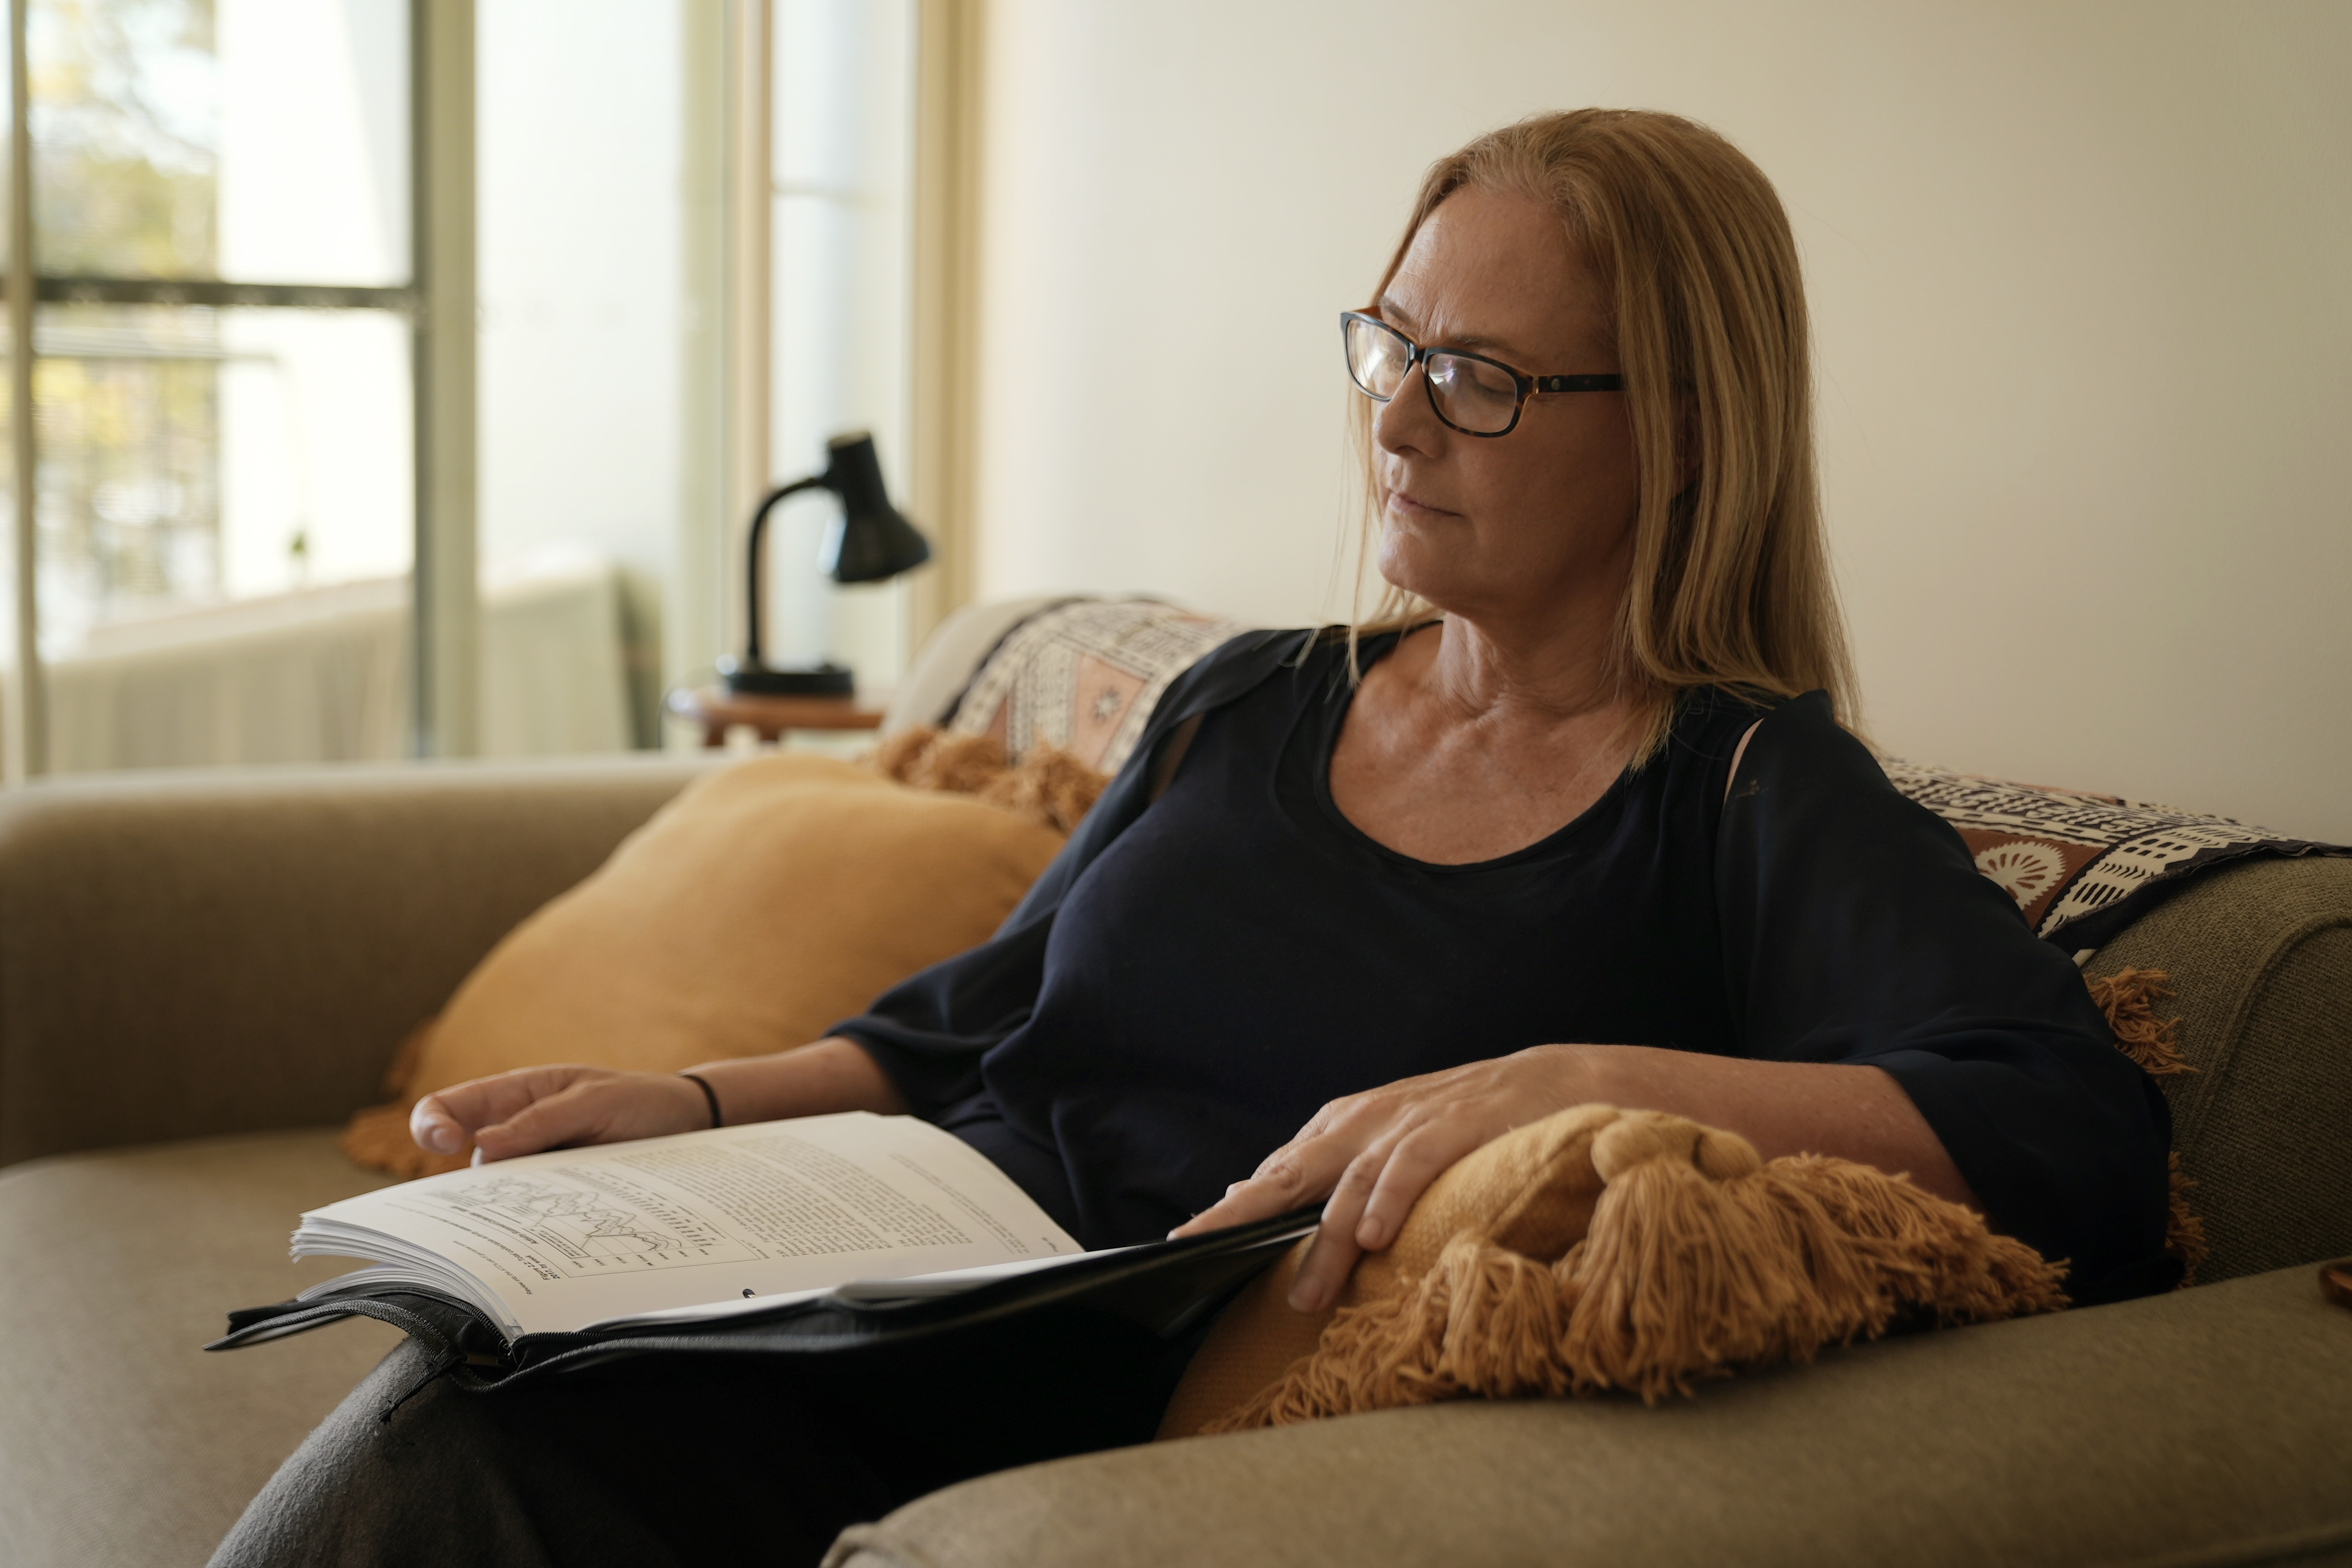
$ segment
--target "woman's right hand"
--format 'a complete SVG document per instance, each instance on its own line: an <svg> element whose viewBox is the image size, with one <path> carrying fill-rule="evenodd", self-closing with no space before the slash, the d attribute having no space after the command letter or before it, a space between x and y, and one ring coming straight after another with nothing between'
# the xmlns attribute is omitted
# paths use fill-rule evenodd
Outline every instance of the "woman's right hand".
<svg viewBox="0 0 2352 1568"><path fill-rule="evenodd" d="M431 1153L454 1155L473 1144L478 1163L504 1159L559 1147L625 1141L702 1129L712 1124L709 1101L696 1082L677 1074L628 1071L583 1065L558 1065L521 1069L472 1081L422 1097L411 1111L410 1132L418 1145Z"/></svg>
<svg viewBox="0 0 2352 1568"><path fill-rule="evenodd" d="M521 1069L473 1081L423 1097L411 1112L410 1129L416 1145L431 1153L454 1155L473 1143L478 1161L494 1161L565 1146L619 1142L705 1129L712 1125L711 1101L696 1082L679 1074L630 1071L573 1064ZM779 1054L702 1062L688 1070L709 1085L730 1125L848 1111L904 1114L910 1107L866 1049L848 1038L829 1038Z"/></svg>

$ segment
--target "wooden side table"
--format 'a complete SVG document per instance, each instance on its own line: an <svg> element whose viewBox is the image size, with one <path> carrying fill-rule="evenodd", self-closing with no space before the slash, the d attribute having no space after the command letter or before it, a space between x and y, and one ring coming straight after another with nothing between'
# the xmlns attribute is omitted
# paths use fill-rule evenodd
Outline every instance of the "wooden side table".
<svg viewBox="0 0 2352 1568"><path fill-rule="evenodd" d="M884 716L882 710L861 706L856 698L733 694L721 686L672 688L666 696L665 707L674 717L702 727L706 748L721 748L730 729L740 727L751 728L763 742L776 743L786 731L796 729L845 731L877 729Z"/></svg>

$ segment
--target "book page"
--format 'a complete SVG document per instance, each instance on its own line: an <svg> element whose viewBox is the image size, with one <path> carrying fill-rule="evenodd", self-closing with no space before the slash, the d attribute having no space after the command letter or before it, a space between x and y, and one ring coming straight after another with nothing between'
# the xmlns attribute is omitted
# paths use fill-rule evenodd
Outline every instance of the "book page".
<svg viewBox="0 0 2352 1568"><path fill-rule="evenodd" d="M615 1317L814 1290L861 1279L883 1279L1074 1254L1082 1249L1008 1177L959 1138L913 1118L856 1113L754 1124L531 1155L434 1176L342 1201L305 1216L297 1253L388 1258L364 1233L385 1236L454 1262L483 1284L518 1333L566 1332Z"/></svg>

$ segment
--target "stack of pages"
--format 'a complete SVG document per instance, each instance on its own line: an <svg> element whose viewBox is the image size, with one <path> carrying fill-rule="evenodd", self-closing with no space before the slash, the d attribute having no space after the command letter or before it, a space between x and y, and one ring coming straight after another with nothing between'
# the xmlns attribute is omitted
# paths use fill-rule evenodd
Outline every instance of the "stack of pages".
<svg viewBox="0 0 2352 1568"><path fill-rule="evenodd" d="M740 1348L745 1327L797 1322L792 1349L827 1343L811 1314L855 1321L854 1342L869 1343L898 1310L954 1297L997 1314L1033 1304L1097 1306L1167 1336L1192 1325L1315 1223L1311 1212L1182 1241L1087 1253L1000 1169L956 1136L913 1118L848 1113L544 1153L404 1183L304 1214L292 1239L295 1257L346 1257L367 1264L275 1307L233 1313L226 1350L359 1312L415 1326L393 1302L421 1297L456 1310L512 1352L541 1340L551 1352L624 1339L641 1348L662 1337L727 1335ZM938 1328L941 1312L898 1312L898 1322Z"/></svg>

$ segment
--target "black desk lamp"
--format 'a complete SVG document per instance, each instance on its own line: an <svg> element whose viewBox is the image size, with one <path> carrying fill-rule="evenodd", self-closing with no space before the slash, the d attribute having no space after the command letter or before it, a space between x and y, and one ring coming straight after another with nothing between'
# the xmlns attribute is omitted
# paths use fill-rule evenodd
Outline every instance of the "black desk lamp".
<svg viewBox="0 0 2352 1568"><path fill-rule="evenodd" d="M842 502L843 516L829 532L820 564L835 582L852 583L886 580L929 559L931 550L923 535L890 505L871 434L857 432L827 441L828 465L824 473L775 488L763 498L753 515L749 532L747 568L747 644L743 658L722 657L717 665L728 689L738 694L850 696L855 687L851 671L828 662L805 669L768 668L762 658L763 543L767 521L773 509L789 496L814 488L831 489Z"/></svg>

